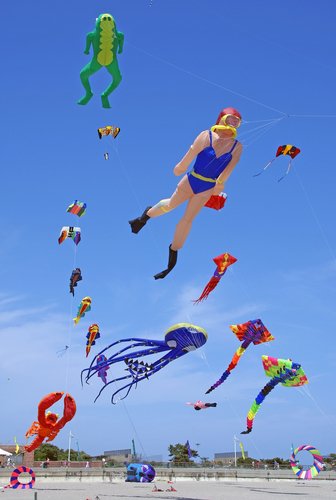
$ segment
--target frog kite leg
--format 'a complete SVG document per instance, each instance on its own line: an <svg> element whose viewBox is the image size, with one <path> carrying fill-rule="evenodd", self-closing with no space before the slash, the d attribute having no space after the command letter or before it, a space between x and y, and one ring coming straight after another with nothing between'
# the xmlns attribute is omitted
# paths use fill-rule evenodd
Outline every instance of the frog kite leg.
<svg viewBox="0 0 336 500"><path fill-rule="evenodd" d="M85 96L77 102L81 105L86 105L93 95L89 81L91 76L103 67L105 67L112 77L112 82L101 95L103 108L110 108L108 97L120 83L122 78L119 68L117 58L117 53L121 54L123 50L124 36L122 32L117 31L115 21L111 14L106 13L100 15L96 20L96 26L94 31L88 33L86 40L85 54L89 55L91 44L93 49L93 56L91 60L80 72L80 78L86 92Z"/></svg>

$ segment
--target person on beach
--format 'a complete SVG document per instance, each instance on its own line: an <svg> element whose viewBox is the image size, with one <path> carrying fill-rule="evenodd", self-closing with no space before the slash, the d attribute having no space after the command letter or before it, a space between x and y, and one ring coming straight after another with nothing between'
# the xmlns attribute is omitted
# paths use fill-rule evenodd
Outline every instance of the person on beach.
<svg viewBox="0 0 336 500"><path fill-rule="evenodd" d="M163 279L176 265L178 252L183 246L189 233L194 219L203 207L213 195L218 195L223 192L225 184L239 160L242 150L242 145L236 140L237 130L241 123L242 118L240 112L228 106L221 111L214 126L209 130L205 130L199 134L188 151L179 163L175 166L173 171L176 176L180 176L186 172L191 162L196 158L193 168L180 181L175 191L170 198L162 200L152 207L147 207L141 216L129 221L133 233L137 233L142 229L149 219L168 213L184 202L188 200L185 213L177 225L173 240L169 247L169 256L167 269L155 275L154 279Z"/></svg>

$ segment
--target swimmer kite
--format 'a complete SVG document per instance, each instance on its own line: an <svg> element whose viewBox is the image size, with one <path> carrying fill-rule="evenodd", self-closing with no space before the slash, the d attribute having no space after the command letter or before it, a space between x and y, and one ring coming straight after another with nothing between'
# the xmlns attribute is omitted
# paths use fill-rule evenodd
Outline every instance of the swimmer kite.
<svg viewBox="0 0 336 500"><path fill-rule="evenodd" d="M283 359L273 358L269 356L262 356L262 360L265 373L271 379L260 392L253 403L247 415L247 430L240 433L243 434L247 434L251 432L256 414L265 398L279 383L286 387L296 387L304 385L308 383L308 380L300 364L296 363L289 359Z"/></svg>
<svg viewBox="0 0 336 500"><path fill-rule="evenodd" d="M117 377L106 383L99 392L95 400L96 401L107 386L116 382L127 382L122 387L114 391L111 398L111 402L115 405L115 397L121 391L126 390L126 394L120 399L125 399L132 388L142 381L149 378L176 359L200 347L206 343L207 339L207 332L201 327L187 323L180 323L174 325L167 330L163 340L158 340L142 338L129 338L118 340L107 347L96 356L91 363L90 367L82 371L82 381L84 373L86 383L98 372L111 366L121 362L126 362L128 374L124 376ZM136 359L151 355L154 355L158 353L165 353L156 360L150 363L134 363ZM124 347L110 355L105 362L102 361L97 364L97 360L107 351L120 344L124 344Z"/></svg>
<svg viewBox="0 0 336 500"><path fill-rule="evenodd" d="M219 195L223 192L225 184L239 160L242 150L242 145L236 140L237 130L241 123L241 115L236 109L229 107L221 111L214 126L209 130L202 131L194 141L188 151L175 167L173 171L176 176L184 174L193 160L195 160L193 167L182 179L178 184L176 189L170 198L163 199L153 206L148 206L140 216L129 221L133 233L137 234L147 223L151 219L170 212L183 203L187 201L187 207L182 219L178 222L172 242L169 246L168 264L166 269L154 276L155 280L165 278L172 270L177 262L178 251L182 248L191 229L193 221L201 210L213 195Z"/></svg>
<svg viewBox="0 0 336 500"><path fill-rule="evenodd" d="M237 365L241 357L252 342L255 345L274 340L274 338L264 325L260 319L255 319L242 324L232 325L230 327L233 332L242 343L240 347L236 351L228 367L218 380L205 392L208 394L218 387L227 379L231 372Z"/></svg>

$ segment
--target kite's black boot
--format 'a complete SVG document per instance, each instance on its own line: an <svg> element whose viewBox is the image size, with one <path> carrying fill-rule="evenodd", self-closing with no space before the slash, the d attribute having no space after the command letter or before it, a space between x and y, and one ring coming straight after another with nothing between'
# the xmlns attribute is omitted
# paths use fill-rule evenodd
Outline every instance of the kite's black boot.
<svg viewBox="0 0 336 500"><path fill-rule="evenodd" d="M133 233L137 233L143 228L146 223L150 218L147 214L147 211L153 207L149 207L151 206L147 207L141 216L135 219L129 221L130 226L131 224L131 229Z"/></svg>
<svg viewBox="0 0 336 500"><path fill-rule="evenodd" d="M177 259L178 251L174 250L171 249L171 244L169 247L169 254L168 265L167 269L155 275L154 277L156 280L165 278L175 266L177 262Z"/></svg>

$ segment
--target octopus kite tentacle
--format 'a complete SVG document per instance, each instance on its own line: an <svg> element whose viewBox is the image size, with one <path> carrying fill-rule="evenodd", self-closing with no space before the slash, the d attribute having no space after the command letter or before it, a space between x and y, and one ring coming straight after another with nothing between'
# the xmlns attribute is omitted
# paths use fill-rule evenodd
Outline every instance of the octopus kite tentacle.
<svg viewBox="0 0 336 500"><path fill-rule="evenodd" d="M202 346L207 340L207 333L203 328L189 323L179 323L171 327L166 331L164 341L158 340L138 338L130 338L118 340L108 346L95 356L88 368L82 370L81 375L82 385L84 376L87 383L93 375L97 374L102 378L104 385L100 390L95 400L96 401L108 385L123 381L130 381L119 388L112 394L111 401L115 405L115 397L120 392L126 390L126 394L121 398L124 399L128 395L132 387L136 387L139 382L150 377L166 366L172 361ZM111 366L121 362L126 362L128 374L114 378L107 382L106 373ZM107 358L104 353L115 346L121 343L125 344L130 342L130 344L123 347ZM158 359L151 362L138 361L138 359L147 356L152 356L158 353L165 353Z"/></svg>
<svg viewBox="0 0 336 500"><path fill-rule="evenodd" d="M114 342L104 349L94 357L89 368L82 370L81 379L84 373L88 372L86 376L86 382L100 369L110 365L110 364L125 360L125 356L119 356L123 353L132 348L137 347L146 346L150 345L153 348L140 351L135 352L137 353L132 353L132 358L153 354L157 352L165 351L169 349L163 341L162 344L164 345L157 345L157 342L139 338L128 338L120 341ZM98 367L94 366L94 364L98 356L102 355L104 353L109 349L114 346L122 342L128 342L130 341L134 341L136 342L120 350L109 358L108 358L106 362L102 364Z"/></svg>
<svg viewBox="0 0 336 500"><path fill-rule="evenodd" d="M172 361L185 354L188 352L182 352L171 360L168 356L169 353L166 354L164 361L163 360L159 363L149 372L142 376L135 379L130 383L122 387L116 391L112 394L111 399L112 404L116 404L114 401L116 395L124 389L128 388L126 395L119 399L125 399L128 395L132 387L142 380L147 379L159 371L167 365ZM99 396L106 386L111 383L116 382L128 378L133 375L128 375L128 376L113 380L104 386L103 386L95 400L96 401Z"/></svg>

